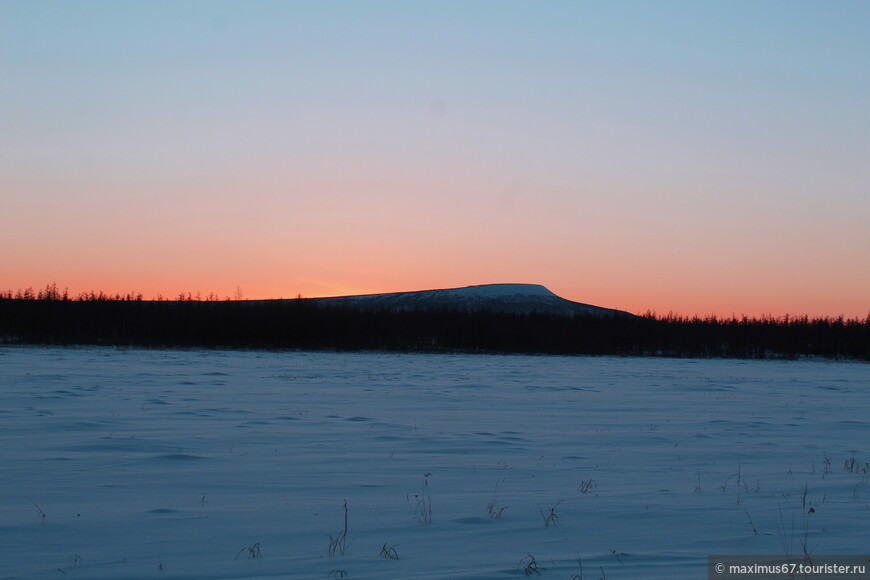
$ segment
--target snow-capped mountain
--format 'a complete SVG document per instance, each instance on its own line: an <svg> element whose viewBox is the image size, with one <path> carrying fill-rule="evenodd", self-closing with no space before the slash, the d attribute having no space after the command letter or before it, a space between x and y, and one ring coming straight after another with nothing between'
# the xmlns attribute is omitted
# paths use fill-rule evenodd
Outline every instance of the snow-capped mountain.
<svg viewBox="0 0 870 580"><path fill-rule="evenodd" d="M489 284L457 288L378 294L318 298L310 299L324 305L338 305L369 310L387 310L391 311L444 309L466 311L486 311L505 313L527 314L533 312L566 316L585 315L612 316L633 316L626 312L575 302L559 297L542 285L532 284Z"/></svg>

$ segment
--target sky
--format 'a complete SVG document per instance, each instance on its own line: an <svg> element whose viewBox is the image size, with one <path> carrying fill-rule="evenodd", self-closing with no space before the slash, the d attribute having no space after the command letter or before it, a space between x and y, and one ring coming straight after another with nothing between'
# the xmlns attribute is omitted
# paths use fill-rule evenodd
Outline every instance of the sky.
<svg viewBox="0 0 870 580"><path fill-rule="evenodd" d="M636 312L731 315L798 314L866 317L870 308L870 1L696 2L486 1L388 2L0 0L0 289L40 288L53 282L72 291L141 292L147 297L185 292L267 298L388 292L498 283L537 283L568 299Z"/></svg>

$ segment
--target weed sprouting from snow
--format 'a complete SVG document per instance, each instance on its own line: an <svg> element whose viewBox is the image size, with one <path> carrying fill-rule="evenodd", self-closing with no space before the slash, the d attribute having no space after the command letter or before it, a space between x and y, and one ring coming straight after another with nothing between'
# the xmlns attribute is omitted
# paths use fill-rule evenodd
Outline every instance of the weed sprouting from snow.
<svg viewBox="0 0 870 580"><path fill-rule="evenodd" d="M794 516L792 516L790 530L786 530L781 504L777 502L779 517L779 537L783 550L783 552L787 557L791 557L794 540Z"/></svg>
<svg viewBox="0 0 870 580"><path fill-rule="evenodd" d="M545 527L550 527L551 524L556 528L559 524L559 517L556 513L556 508L565 500L560 500L548 508L548 511L544 511L544 509L540 509L541 515L543 519Z"/></svg>
<svg viewBox="0 0 870 580"><path fill-rule="evenodd" d="M34 504L34 505L38 511L39 516L40 518L41 524L43 524L47 523L47 517L45 513L42 509L38 504Z"/></svg>
<svg viewBox="0 0 870 580"><path fill-rule="evenodd" d="M582 494L594 493L597 488L597 483L593 478L588 480L583 480L578 487L578 491Z"/></svg>
<svg viewBox="0 0 870 580"><path fill-rule="evenodd" d="M501 506L497 511L493 509L492 509L488 512L490 517L494 519L500 519L503 517L504 511L508 507L506 506ZM489 507L488 505L488 509L490 509Z"/></svg>
<svg viewBox="0 0 870 580"><path fill-rule="evenodd" d="M487 513L491 519L501 519L507 506L497 507L499 490L505 479L503 476L497 482L491 498L486 507Z"/></svg>
<svg viewBox="0 0 870 580"><path fill-rule="evenodd" d="M346 543L348 528L348 513L347 502L345 499L343 503L344 517L344 525L342 533L334 538L330 534L329 539L328 556L334 556L337 551L340 555L344 555L347 546Z"/></svg>
<svg viewBox="0 0 870 580"><path fill-rule="evenodd" d="M855 468L856 460L853 452L851 457L844 462L844 470L849 471L847 472L853 473Z"/></svg>
<svg viewBox="0 0 870 580"><path fill-rule="evenodd" d="M804 560L810 563L811 559L811 554L813 550L809 545L809 514L815 512L814 508L811 507L809 511L804 514L804 532L803 536L800 540L801 547L803 552Z"/></svg>
<svg viewBox="0 0 870 580"><path fill-rule="evenodd" d="M831 467L831 457L826 454L824 454L823 470L822 479L826 479L832 472Z"/></svg>
<svg viewBox="0 0 870 580"><path fill-rule="evenodd" d="M844 469L850 473L861 473L866 474L870 473L870 462L861 462L856 460L854 452L851 457L845 461L844 465Z"/></svg>
<svg viewBox="0 0 870 580"><path fill-rule="evenodd" d="M738 461L738 468L736 472L732 474L725 480L721 486L723 492L727 491L728 484L733 478L736 489L736 501L737 505L741 505L743 501L743 494L756 493L760 493L760 482L756 482L755 486L751 486L744 478L742 470L742 464ZM700 486L700 475L698 481L698 486Z"/></svg>
<svg viewBox="0 0 870 580"><path fill-rule="evenodd" d="M396 545L390 546L385 542L382 547L379 555L385 558L395 560L399 560L399 555L396 549Z"/></svg>
<svg viewBox="0 0 870 580"><path fill-rule="evenodd" d="M256 542L250 546L246 546L239 551L234 559L238 559L243 553L247 552L247 558L257 558L261 557L260 543Z"/></svg>
<svg viewBox="0 0 870 580"><path fill-rule="evenodd" d="M809 545L809 521L810 515L816 512L813 501L807 501L808 491L808 486L805 484L802 490L801 501L802 510L804 511L804 524L803 537L799 538L799 541L805 561L810 561L810 556L812 549ZM791 551L794 545L795 529L794 515L792 517L790 529L787 534L781 505L778 502L778 507L780 524L779 531L781 544L787 556L791 556ZM809 503L809 509L806 508Z"/></svg>
<svg viewBox="0 0 870 580"><path fill-rule="evenodd" d="M345 578L348 574L348 572L342 569L334 569L329 572L328 577L329 578L340 578L338 579Z"/></svg>
<svg viewBox="0 0 870 580"><path fill-rule="evenodd" d="M429 478L432 474L427 472L423 477L423 486L421 494L415 494L416 505L414 518L418 521L420 525L428 525L432 523L432 505L431 496L428 490L429 486Z"/></svg>
<svg viewBox="0 0 870 580"><path fill-rule="evenodd" d="M67 574L65 569L68 569L75 568L81 560L81 555L75 554L71 557L70 561L65 568L57 568L57 570L63 574Z"/></svg>
<svg viewBox="0 0 870 580"><path fill-rule="evenodd" d="M541 571L545 570L547 569L537 563L535 556L528 552L527 555L521 559L517 567L523 569L524 576L530 576L534 574L541 575Z"/></svg>
<svg viewBox="0 0 870 580"><path fill-rule="evenodd" d="M744 511L748 519L751 528L754 534L754 535L758 535L758 531L747 509L745 508L744 507Z"/></svg>
<svg viewBox="0 0 870 580"><path fill-rule="evenodd" d="M736 501L739 506L742 502L741 494L742 476L742 464L738 461L738 469L736 473L736 480L737 496Z"/></svg>
<svg viewBox="0 0 870 580"><path fill-rule="evenodd" d="M583 571L582 558L577 554L577 563L579 567L579 572L574 574L570 576L569 580L585 580L585 577Z"/></svg>

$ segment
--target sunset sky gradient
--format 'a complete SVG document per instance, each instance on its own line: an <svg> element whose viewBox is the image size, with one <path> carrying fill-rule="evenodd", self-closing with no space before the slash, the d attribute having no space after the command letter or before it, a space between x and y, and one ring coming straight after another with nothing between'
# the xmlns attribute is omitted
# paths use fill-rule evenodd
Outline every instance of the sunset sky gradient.
<svg viewBox="0 0 870 580"><path fill-rule="evenodd" d="M185 291L231 295L239 285L247 298L313 296L429 289L501 282L538 283L569 299L637 313L867 315L870 305L870 1L655 2L381 2L63 1L0 0L0 289L42 287L53 281L71 291L143 292L148 297Z"/></svg>

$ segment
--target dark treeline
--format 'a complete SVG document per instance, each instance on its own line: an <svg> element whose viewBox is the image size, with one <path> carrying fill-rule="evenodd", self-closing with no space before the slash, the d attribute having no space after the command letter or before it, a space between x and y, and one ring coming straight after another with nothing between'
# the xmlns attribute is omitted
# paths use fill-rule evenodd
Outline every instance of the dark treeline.
<svg viewBox="0 0 870 580"><path fill-rule="evenodd" d="M141 295L112 296L91 293L72 298L49 287L45 291L25 293L0 292L0 341L9 344L99 345L161 347L209 347L295 349L376 350L432 352L467 352L765 358L816 356L870 360L870 315L865 320L836 318L691 318L675 316L607 317L585 316L573 318L540 314L519 315L488 312L434 311L371 311L320 305L313 299L240 301L231 300L142 300Z"/></svg>

